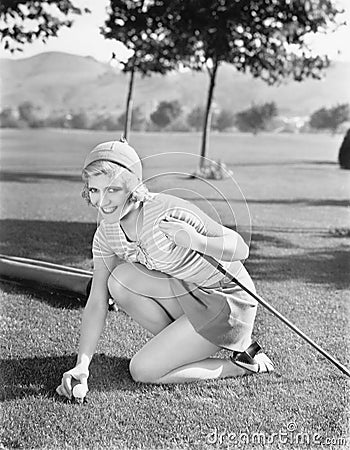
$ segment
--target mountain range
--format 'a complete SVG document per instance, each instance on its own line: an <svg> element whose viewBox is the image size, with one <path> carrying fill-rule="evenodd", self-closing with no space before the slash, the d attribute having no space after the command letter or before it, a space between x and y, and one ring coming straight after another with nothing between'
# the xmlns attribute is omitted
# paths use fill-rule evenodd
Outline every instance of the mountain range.
<svg viewBox="0 0 350 450"><path fill-rule="evenodd" d="M105 63L98 61L93 58L57 52L47 52L28 58L14 60L1 58L1 108L14 107L25 101L29 101L42 109L43 113L69 111L75 112L84 110L89 113L122 112L124 108L128 84L128 75ZM305 116L322 107L329 107L339 103L350 102L350 62L335 62L326 71L323 80L309 79L300 83L290 81L277 86L269 86L261 80L255 79L250 75L238 72L233 66L224 64L219 69L215 91L215 105L219 108L226 108L236 112L248 107L253 103L261 103L269 101L275 101L281 114L288 116ZM196 106L205 106L209 80L206 72L196 72L184 71L170 73L164 76L156 75L149 77L136 76L134 95L134 105L139 106L147 113L153 111L160 100L179 100L183 107L189 110Z"/></svg>

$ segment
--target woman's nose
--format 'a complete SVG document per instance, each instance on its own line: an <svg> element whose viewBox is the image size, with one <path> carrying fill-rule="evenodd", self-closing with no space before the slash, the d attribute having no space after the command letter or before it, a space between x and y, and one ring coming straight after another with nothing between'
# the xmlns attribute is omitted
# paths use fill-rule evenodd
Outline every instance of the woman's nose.
<svg viewBox="0 0 350 450"><path fill-rule="evenodd" d="M110 202L110 200L107 193L100 193L98 200L97 206L99 207L103 207L108 205Z"/></svg>

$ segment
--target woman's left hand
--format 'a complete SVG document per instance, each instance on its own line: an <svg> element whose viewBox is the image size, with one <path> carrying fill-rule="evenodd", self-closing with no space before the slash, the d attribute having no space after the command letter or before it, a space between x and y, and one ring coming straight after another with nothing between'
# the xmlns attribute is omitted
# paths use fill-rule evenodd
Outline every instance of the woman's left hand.
<svg viewBox="0 0 350 450"><path fill-rule="evenodd" d="M168 217L159 222L159 227L161 231L165 234L167 238L171 240L177 245L182 247L195 249L196 245L196 241L199 237L199 233L190 225L182 220L172 217Z"/></svg>

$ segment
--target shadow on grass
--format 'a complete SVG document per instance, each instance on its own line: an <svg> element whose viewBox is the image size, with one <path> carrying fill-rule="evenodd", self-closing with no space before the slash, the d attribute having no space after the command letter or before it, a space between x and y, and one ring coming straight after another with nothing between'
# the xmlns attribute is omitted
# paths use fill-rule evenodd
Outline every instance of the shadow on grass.
<svg viewBox="0 0 350 450"><path fill-rule="evenodd" d="M77 266L89 270L91 269L91 247L93 235L96 229L96 223L68 222L60 222L36 220L27 220L5 219L0 221L0 232L1 236L0 253L11 256L15 256L41 260L71 266Z"/></svg>
<svg viewBox="0 0 350 450"><path fill-rule="evenodd" d="M0 172L0 181L7 182L32 183L48 180L52 180L74 182L81 182L82 180L80 174L49 173L45 172L36 172L14 171L4 170ZM262 167L285 166L297 166L304 165L308 166L312 165L319 166L335 166L339 164L335 161L321 161L298 160L300 161L291 160L289 161L274 161L252 162L237 162L234 164L234 168L239 167ZM189 178L186 176L179 176L179 178Z"/></svg>
<svg viewBox="0 0 350 450"><path fill-rule="evenodd" d="M253 227L253 232L258 231L262 233L266 232L267 233L272 233L295 234L307 234L329 236L329 230L322 227L315 227L305 226L301 227L295 226L265 226L261 226L254 224Z"/></svg>
<svg viewBox="0 0 350 450"><path fill-rule="evenodd" d="M324 206L343 207L350 207L350 199L321 199L299 198L294 199L248 199L246 200L248 204L260 204L283 205L294 205L313 206L311 207L317 206L326 207Z"/></svg>
<svg viewBox="0 0 350 450"><path fill-rule="evenodd" d="M266 229L266 235L262 227L257 229L258 233L253 231L252 240L252 252L247 264L253 276L271 281L278 280L298 280L311 283L323 283L342 288L348 284L347 280L350 267L350 263L348 253L343 245L334 249L324 248L306 253L291 254L287 252L283 255L264 257L262 252L265 245L281 250L298 249L303 250L302 240L299 245L284 237L275 235L284 233L293 234L307 233L311 236L329 236L329 230L324 230L320 228L300 229L277 227ZM1 243L0 252L9 255L31 258L91 270L92 266L91 243L96 227L95 223L67 222L54 222L26 220L5 219L0 222ZM262 251L257 250L257 244L261 244Z"/></svg>
<svg viewBox="0 0 350 450"><path fill-rule="evenodd" d="M324 165L339 166L339 165L338 161L328 160L304 160L299 162L303 162L301 163L308 165Z"/></svg>
<svg viewBox="0 0 350 450"><path fill-rule="evenodd" d="M5 171L0 171L0 181L5 182L35 183L45 180L67 181L72 182L82 182L81 176L79 175L66 174L52 173L28 172L23 172L21 171L17 172Z"/></svg>
<svg viewBox="0 0 350 450"><path fill-rule="evenodd" d="M337 161L327 160L291 160L279 160L279 161L270 159L272 160L258 161L235 161L234 164L227 162L227 168L234 170L238 167L294 167L303 168L300 166L330 166L336 168L335 166L339 167L339 163ZM186 176L181 176L181 178L186 178ZM310 169L310 167L306 167L304 168Z"/></svg>
<svg viewBox="0 0 350 450"><path fill-rule="evenodd" d="M1 377L2 381L0 391L0 402L23 398L29 396L56 396L55 389L60 384L62 374L70 368L75 366L76 361L76 355L61 356L5 359L0 359ZM133 381L129 372L129 359L122 357L113 357L102 354L96 354L93 359L90 368L89 388L96 391L125 390L133 391L140 388L140 384Z"/></svg>
<svg viewBox="0 0 350 450"><path fill-rule="evenodd" d="M261 233L257 233L253 232L251 238L251 250L253 250L258 246L255 244L261 243L278 248L283 248L288 249L295 248L298 246L294 244L289 240L288 239ZM244 233L240 233L243 237L244 239Z"/></svg>
<svg viewBox="0 0 350 450"><path fill-rule="evenodd" d="M324 284L337 289L345 289L349 287L350 260L348 251L342 247L338 247L334 249L326 248L306 253L290 254L283 256L273 256L265 257L260 254L254 254L249 260L247 265L254 279L262 279L266 281L299 281L303 283Z"/></svg>
<svg viewBox="0 0 350 450"><path fill-rule="evenodd" d="M194 202L222 202L226 203L229 202L233 204L236 203L247 203L248 206L253 204L272 205L299 205L309 207L326 207L330 206L335 207L350 207L350 199L320 199L300 198L278 199L249 199L247 198L243 200L241 199L232 199L212 197L206 197L205 199L201 199L194 197L183 197L187 199L186 200Z"/></svg>
<svg viewBox="0 0 350 450"><path fill-rule="evenodd" d="M61 380L62 374L69 368L74 366L76 361L76 355L63 356L4 359L0 360L2 384L0 390L0 402L15 400L31 396L40 396L51 397L66 401L66 399L58 396L55 391ZM90 392L126 391L131 392L140 391L145 393L154 389L155 385L135 382L131 377L129 370L130 359L122 357L110 356L103 354L96 354L93 359L90 368L89 388ZM269 385L272 389L279 385L290 389L292 385L296 386L313 385L322 381L334 380L334 382L340 382L348 379L344 376L329 373L316 376L295 377L288 374L273 373L272 375L258 379L250 376L236 379L243 385L247 387L251 384L262 384L266 390ZM208 380L196 383L209 386L230 383L231 378L224 380ZM177 384L166 384L161 387L168 391L177 391Z"/></svg>

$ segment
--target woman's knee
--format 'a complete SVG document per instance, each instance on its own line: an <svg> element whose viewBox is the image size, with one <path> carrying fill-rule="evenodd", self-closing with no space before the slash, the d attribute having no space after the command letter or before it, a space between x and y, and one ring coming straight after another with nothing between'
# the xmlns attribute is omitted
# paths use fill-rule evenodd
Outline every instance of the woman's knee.
<svg viewBox="0 0 350 450"><path fill-rule="evenodd" d="M150 358L146 358L140 354L136 354L131 360L129 365L129 369L131 376L135 382L148 383L156 383L162 375L157 370L154 364Z"/></svg>
<svg viewBox="0 0 350 450"><path fill-rule="evenodd" d="M116 267L113 271L109 277L108 282L108 286L109 292L112 298L115 299L118 304L122 306L124 302L128 301L132 292L132 283L134 279L133 269L132 265L128 263L124 263Z"/></svg>

